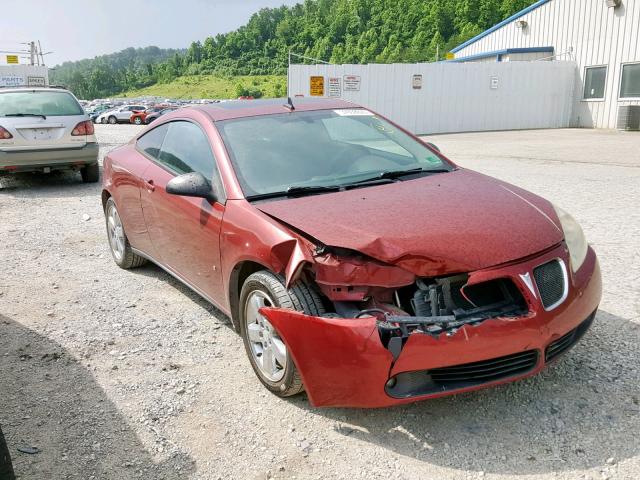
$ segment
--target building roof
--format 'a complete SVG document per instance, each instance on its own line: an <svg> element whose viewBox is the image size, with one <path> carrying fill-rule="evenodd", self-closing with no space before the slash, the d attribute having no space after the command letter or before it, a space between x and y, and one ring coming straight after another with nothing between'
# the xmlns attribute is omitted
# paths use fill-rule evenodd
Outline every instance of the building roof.
<svg viewBox="0 0 640 480"><path fill-rule="evenodd" d="M456 58L448 61L449 62L465 62L491 57L496 57L497 61L502 61L502 56L512 54L537 53L546 53L553 54L555 50L553 46L543 46L541 47L511 48L479 53L463 57Z"/></svg>
<svg viewBox="0 0 640 480"><path fill-rule="evenodd" d="M485 31L451 50L452 53L455 53L478 41L499 29L525 15L547 3L552 0L538 0L538 1L526 8L508 18L497 24Z"/></svg>

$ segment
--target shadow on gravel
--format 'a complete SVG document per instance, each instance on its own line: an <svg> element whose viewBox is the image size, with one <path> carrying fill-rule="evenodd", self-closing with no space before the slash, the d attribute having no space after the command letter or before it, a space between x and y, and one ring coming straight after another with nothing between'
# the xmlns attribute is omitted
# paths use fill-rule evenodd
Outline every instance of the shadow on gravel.
<svg viewBox="0 0 640 480"><path fill-rule="evenodd" d="M167 463L156 463L115 405L111 402L86 368L61 346L0 314L0 420L18 479L155 479L186 479L196 466L189 456L175 456ZM18 452L17 447L37 447L41 452L33 455Z"/></svg>
<svg viewBox="0 0 640 480"><path fill-rule="evenodd" d="M292 400L292 404L339 422L335 428L338 433L376 444L399 454L444 467L498 474L530 474L583 469L605 466L612 456L615 464L640 454L638 435L640 431L640 375L637 346L640 339L640 326L622 318L600 311L592 329L575 348L537 377L509 385L474 393L427 401L396 408L375 410L311 409L304 397Z"/></svg>
<svg viewBox="0 0 640 480"><path fill-rule="evenodd" d="M160 280L177 290L183 295L188 298L200 307L207 311L222 324L232 329L234 328L229 317L215 306L178 280L174 277L158 266L151 262L147 262L144 266L131 270L132 273L139 274L152 278Z"/></svg>

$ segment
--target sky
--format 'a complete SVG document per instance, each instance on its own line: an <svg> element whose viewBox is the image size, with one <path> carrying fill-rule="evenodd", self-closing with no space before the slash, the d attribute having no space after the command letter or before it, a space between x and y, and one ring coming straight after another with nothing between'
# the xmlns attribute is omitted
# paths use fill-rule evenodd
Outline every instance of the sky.
<svg viewBox="0 0 640 480"><path fill-rule="evenodd" d="M54 52L44 57L47 66L54 66L65 61L92 58L98 55L115 52L128 47L141 47L153 45L163 48L187 48L192 41L203 40L208 36L233 30L247 22L252 14L262 8L296 4L303 0L73 0L4 0L0 24L0 64L6 63L5 50L26 49L20 42L41 41L43 52ZM29 61L22 58L21 63Z"/></svg>

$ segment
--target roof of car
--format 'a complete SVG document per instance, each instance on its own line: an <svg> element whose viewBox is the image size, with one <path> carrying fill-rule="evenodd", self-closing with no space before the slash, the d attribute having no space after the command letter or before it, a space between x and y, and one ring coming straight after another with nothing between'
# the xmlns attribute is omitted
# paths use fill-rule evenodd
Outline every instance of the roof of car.
<svg viewBox="0 0 640 480"><path fill-rule="evenodd" d="M189 106L189 108L207 113L213 121L218 121L246 117L284 113L290 111L288 107L288 99L279 98L277 99L243 100L228 101L213 104ZM336 109L353 108L358 106L345 100L321 98L291 98L296 111L306 111Z"/></svg>

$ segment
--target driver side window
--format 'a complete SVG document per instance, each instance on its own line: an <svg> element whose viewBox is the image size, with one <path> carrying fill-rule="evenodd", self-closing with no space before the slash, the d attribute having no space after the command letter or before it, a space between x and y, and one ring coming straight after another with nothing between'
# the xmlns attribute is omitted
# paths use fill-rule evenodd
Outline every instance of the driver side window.
<svg viewBox="0 0 640 480"><path fill-rule="evenodd" d="M220 203L224 203L225 195L215 159L207 137L202 129L194 123L186 121L176 121L168 123L168 130L163 142L158 160L163 166L179 175L194 172L201 173L206 179L210 181Z"/></svg>

